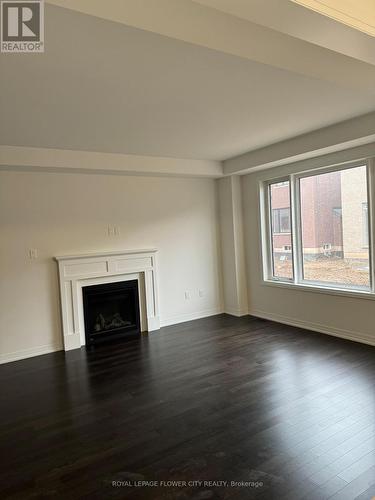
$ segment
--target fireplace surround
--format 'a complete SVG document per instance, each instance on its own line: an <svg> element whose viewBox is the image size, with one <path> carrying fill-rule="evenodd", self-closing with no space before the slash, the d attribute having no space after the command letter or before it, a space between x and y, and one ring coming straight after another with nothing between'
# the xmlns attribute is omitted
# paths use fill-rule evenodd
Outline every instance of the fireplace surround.
<svg viewBox="0 0 375 500"><path fill-rule="evenodd" d="M64 348L66 350L76 349L86 345L86 329L84 309L84 291L94 286L109 284L124 283L136 280L139 309L139 330L151 332L160 328L157 281L157 249L149 250L136 250L61 256L54 257L58 265L60 289L60 299Z"/></svg>

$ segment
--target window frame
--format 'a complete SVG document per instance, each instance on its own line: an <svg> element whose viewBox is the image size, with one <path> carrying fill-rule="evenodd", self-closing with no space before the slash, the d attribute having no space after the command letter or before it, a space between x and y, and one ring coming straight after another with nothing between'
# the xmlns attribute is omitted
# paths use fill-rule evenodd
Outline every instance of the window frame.
<svg viewBox="0 0 375 500"><path fill-rule="evenodd" d="M374 206L373 201L375 197L374 175L375 159L368 159L347 163L306 170L302 172L285 175L260 181L259 185L260 201L261 237L261 251L263 267L263 284L312 291L314 292L370 298L375 300L374 257L373 245L374 239ZM359 167L366 166L368 220L369 260L369 288L352 285L346 285L316 281L304 280L303 275L302 220L301 215L300 179L317 175ZM293 279L274 277L273 272L272 215L270 188L272 184L289 181L290 193L290 208L293 273Z"/></svg>
<svg viewBox="0 0 375 500"><path fill-rule="evenodd" d="M366 203L362 203L362 248L370 249L369 240L370 233L368 228L368 230L367 234L367 238L368 239L364 238L364 233L363 228L367 226L368 227L369 225L369 205L368 200Z"/></svg>
<svg viewBox="0 0 375 500"><path fill-rule="evenodd" d="M284 176L279 178L264 182L261 186L262 194L261 216L263 223L261 224L264 231L262 231L262 249L265 245L267 251L263 253L263 270L267 270L267 280L292 284L294 281L294 261L293 238L293 220L292 211L290 207L292 250L291 250L293 266L293 278L283 278L274 276L274 266L273 243L272 239L273 235L272 230L272 219L271 196L271 185L273 184L285 182L289 183L290 206L291 206L291 184L288 176Z"/></svg>

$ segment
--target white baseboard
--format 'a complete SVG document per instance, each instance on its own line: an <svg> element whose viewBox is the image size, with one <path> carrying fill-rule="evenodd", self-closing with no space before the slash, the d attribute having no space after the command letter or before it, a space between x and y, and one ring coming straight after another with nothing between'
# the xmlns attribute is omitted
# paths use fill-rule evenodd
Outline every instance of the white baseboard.
<svg viewBox="0 0 375 500"><path fill-rule="evenodd" d="M240 317L248 315L249 313L247 309L246 310L234 309L226 307L225 307L224 311L225 313L233 316Z"/></svg>
<svg viewBox="0 0 375 500"><path fill-rule="evenodd" d="M148 330L150 332L156 331L160 329L160 321L159 316L154 316L156 317L147 318Z"/></svg>
<svg viewBox="0 0 375 500"><path fill-rule="evenodd" d="M365 334L363 334L349 330L342 329L331 327L318 323L314 323L293 318L281 315L258 310L249 310L249 315L264 319L265 319L292 326L298 327L341 338L370 345L375 346L375 335L373 338Z"/></svg>
<svg viewBox="0 0 375 500"><path fill-rule="evenodd" d="M26 349L21 350L3 354L0 354L0 364L2 364L20 360L32 357L50 353L61 350L63 349L62 344L58 342L54 343L48 344L34 348Z"/></svg>
<svg viewBox="0 0 375 500"><path fill-rule="evenodd" d="M185 322L203 318L215 315L221 314L225 311L220 307L216 307L218 308L214 308L206 310L189 313L177 314L166 317L162 317L160 322L160 326L168 326Z"/></svg>
<svg viewBox="0 0 375 500"><path fill-rule="evenodd" d="M55 343L48 344L34 348L26 349L3 354L0 354L0 364L2 364L50 353L55 352L63 349L62 343L57 342ZM211 316L223 313L223 309L218 307L216 308L190 313L175 315L167 317L161 320L160 326L166 326Z"/></svg>
<svg viewBox="0 0 375 500"><path fill-rule="evenodd" d="M160 324L162 326L168 326L220 314L224 313L236 316L243 316L248 315L288 325L306 329L341 338L370 345L375 346L375 338L349 330L334 328L319 323L315 323L299 320L285 316L259 310L243 311L239 311L228 309L224 310L219 307L197 312L180 314L162 318ZM28 358L58 351L63 349L62 344L58 342L33 348L21 350L3 354L0 354L0 364L7 363Z"/></svg>

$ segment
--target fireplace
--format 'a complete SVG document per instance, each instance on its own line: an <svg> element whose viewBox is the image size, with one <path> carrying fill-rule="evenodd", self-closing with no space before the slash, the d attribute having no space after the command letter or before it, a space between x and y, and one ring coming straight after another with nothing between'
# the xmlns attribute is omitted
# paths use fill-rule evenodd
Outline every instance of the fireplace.
<svg viewBox="0 0 375 500"><path fill-rule="evenodd" d="M82 287L84 318L86 345L90 346L107 341L123 337L133 337L140 334L140 316L138 286L138 280L133 280L108 283Z"/></svg>
<svg viewBox="0 0 375 500"><path fill-rule="evenodd" d="M138 285L139 301L140 330L150 332L160 329L159 310L156 248L147 250L129 250L102 252L96 253L60 256L54 257L58 264L60 291L62 328L64 347L65 351L77 349L86 344L84 305L83 297L85 289L97 286L136 280ZM95 338L99 339L99 332Z"/></svg>

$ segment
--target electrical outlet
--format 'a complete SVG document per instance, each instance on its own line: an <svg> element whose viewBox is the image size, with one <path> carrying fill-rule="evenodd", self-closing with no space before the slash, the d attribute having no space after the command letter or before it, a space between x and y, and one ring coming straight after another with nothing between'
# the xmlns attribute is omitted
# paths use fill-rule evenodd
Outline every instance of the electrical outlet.
<svg viewBox="0 0 375 500"><path fill-rule="evenodd" d="M117 225L108 225L107 232L109 237L119 236L120 234L120 227Z"/></svg>
<svg viewBox="0 0 375 500"><path fill-rule="evenodd" d="M191 296L190 291L185 291L185 300L190 300L191 298Z"/></svg>
<svg viewBox="0 0 375 500"><path fill-rule="evenodd" d="M28 255L30 260L34 260L38 258L38 250L34 248L30 248L28 252Z"/></svg>

